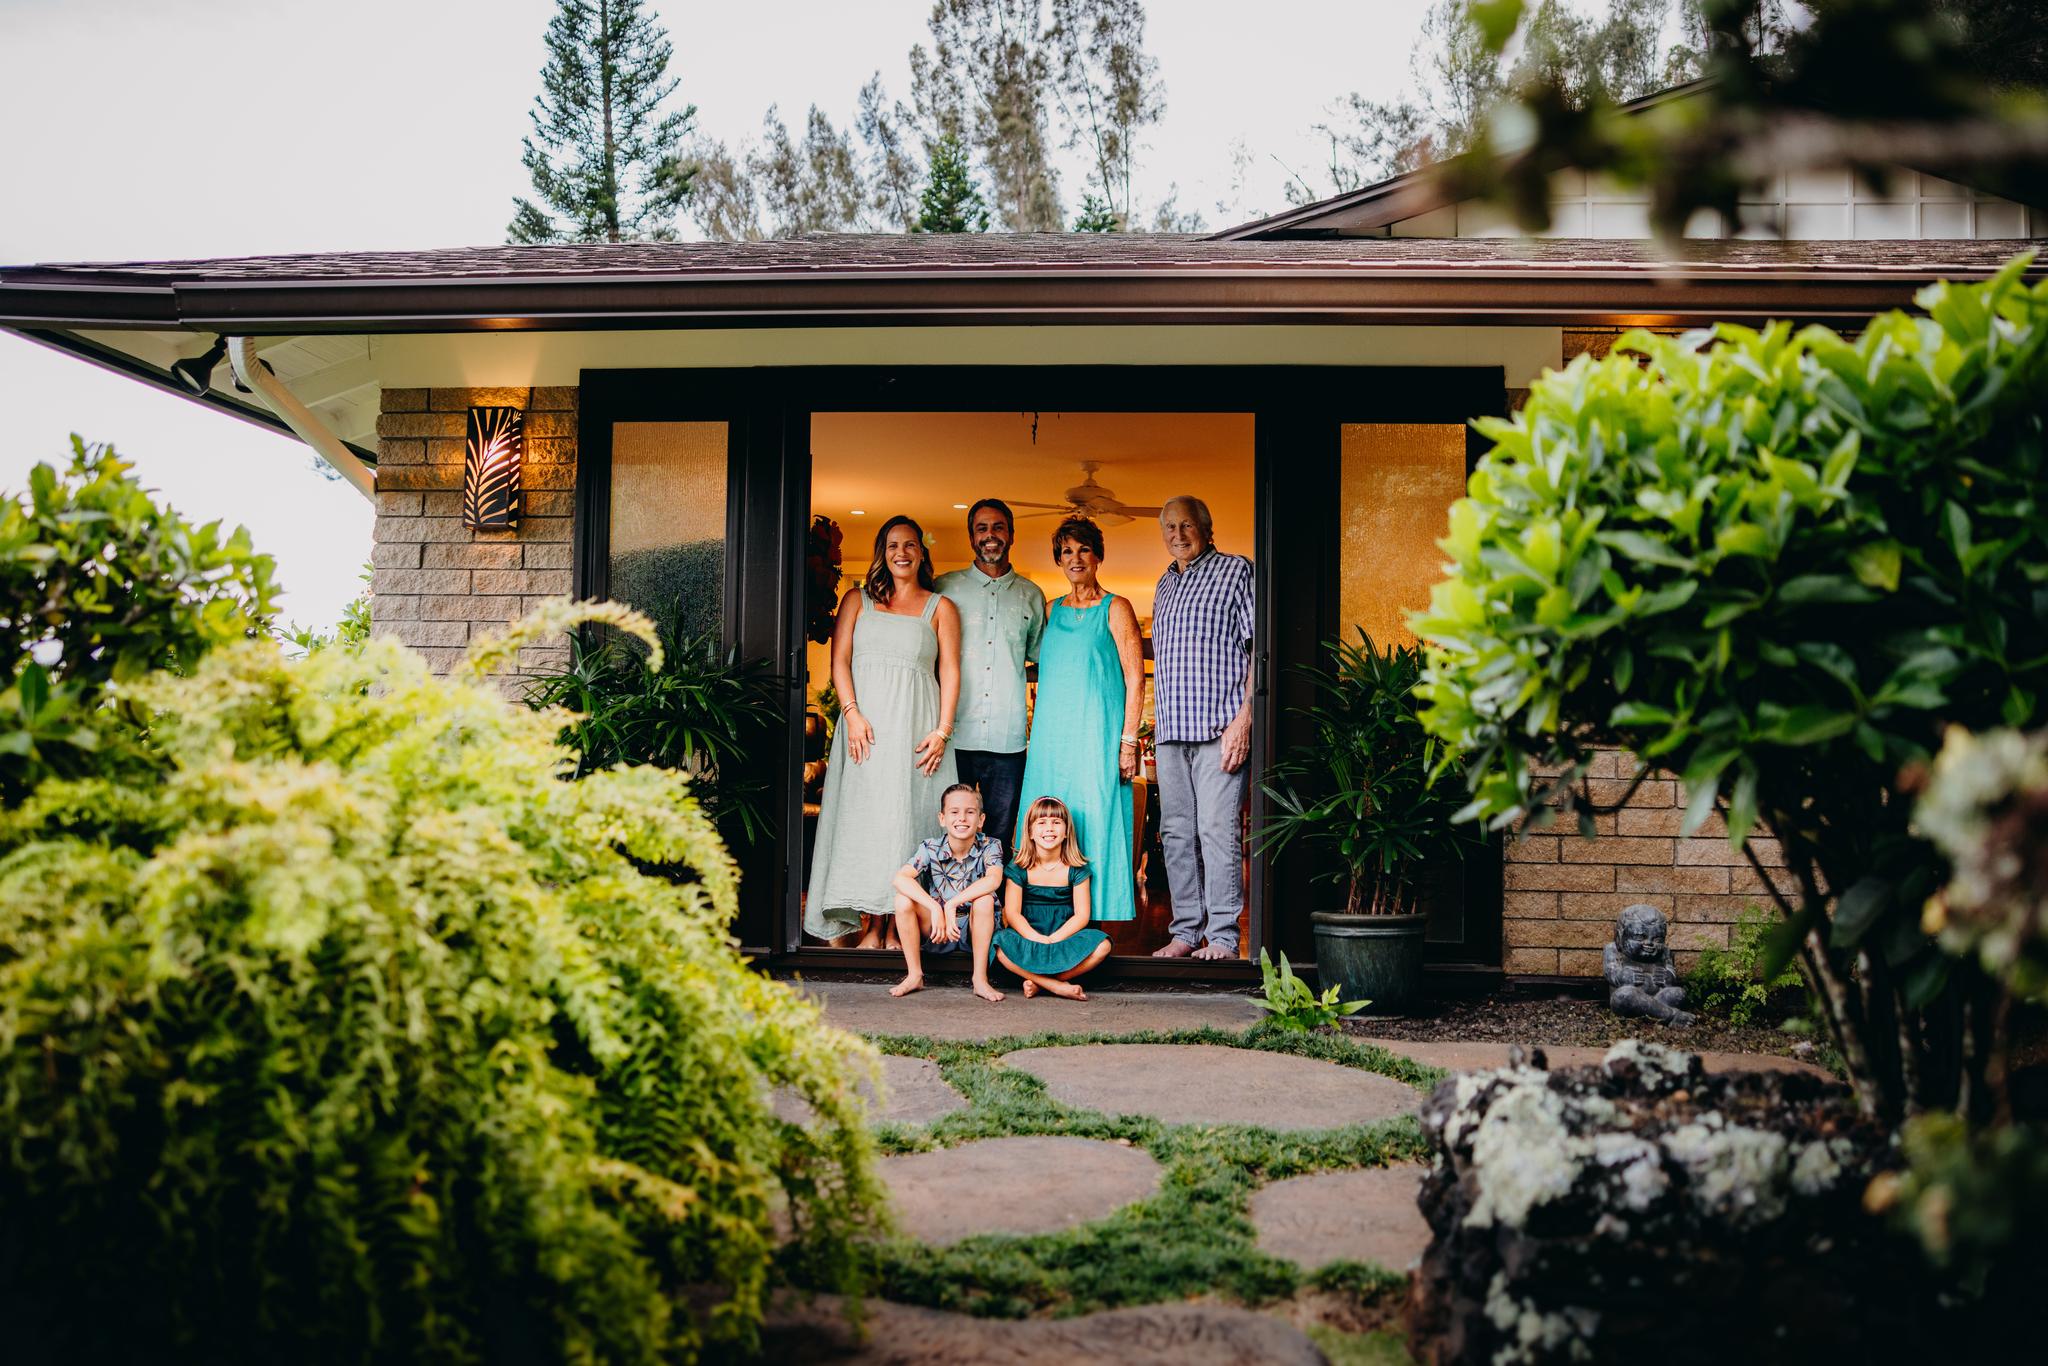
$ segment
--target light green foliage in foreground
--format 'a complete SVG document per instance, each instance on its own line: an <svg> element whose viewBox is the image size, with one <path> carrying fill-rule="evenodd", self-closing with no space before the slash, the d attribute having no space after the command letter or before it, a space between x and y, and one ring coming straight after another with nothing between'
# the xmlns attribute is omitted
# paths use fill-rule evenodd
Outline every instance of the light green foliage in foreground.
<svg viewBox="0 0 2048 1366"><path fill-rule="evenodd" d="M1268 1013L1268 1019L1274 1027L1284 1031L1306 1033L1334 1025L1342 1018L1356 1013L1369 1005L1369 1001L1340 1002L1341 986L1332 983L1319 998L1311 987L1294 973L1284 951L1277 969L1262 946L1259 961L1263 982L1264 997L1250 997L1250 1004Z"/></svg>
<svg viewBox="0 0 2048 1366"><path fill-rule="evenodd" d="M155 674L122 690L147 715L161 767L150 785L51 780L0 819L0 1258L10 1272L10 1342L31 1359L668 1361L753 1334L774 1250L771 1207L785 1201L801 1242L791 1259L815 1284L854 1291L878 1195L851 1084L873 1065L868 1048L823 1026L813 1005L749 970L730 939L735 869L679 774L633 766L562 782L561 715L512 709L475 679L516 641L478 652L471 677L436 679L411 651L379 640L289 661L267 640L215 650L186 678ZM775 1084L794 1086L823 1117L808 1133L772 1118L765 1099ZM642 874L635 862L682 873L674 881Z"/></svg>
<svg viewBox="0 0 2048 1366"><path fill-rule="evenodd" d="M1369 1300L1396 1293L1406 1277L1345 1262L1312 1274L1259 1251L1246 1212L1249 1196L1262 1184L1308 1173L1422 1160L1428 1155L1416 1118L1298 1133L1242 1126L1170 1125L1146 1117L1114 1117L1066 1106L1048 1096L1042 1080L996 1061L1012 1049L1101 1043L1195 1043L1289 1053L1384 1073L1424 1090L1443 1074L1381 1050L1336 1037L1282 1033L1262 1025L1239 1035L1214 1029L1119 1035L1045 1035L977 1043L943 1042L914 1036L875 1039L883 1052L935 1059L944 1079L972 1103L927 1127L883 1126L879 1138L887 1151L920 1151L1006 1135L1061 1135L1133 1144L1150 1152L1166 1170L1158 1194L1094 1223L1061 1233L1027 1237L984 1236L939 1249L898 1239L883 1252L883 1295L890 1300L995 1317L1060 1316L1213 1295L1258 1306L1313 1285ZM1059 1173L1046 1172L1046 1199L1059 1199Z"/></svg>

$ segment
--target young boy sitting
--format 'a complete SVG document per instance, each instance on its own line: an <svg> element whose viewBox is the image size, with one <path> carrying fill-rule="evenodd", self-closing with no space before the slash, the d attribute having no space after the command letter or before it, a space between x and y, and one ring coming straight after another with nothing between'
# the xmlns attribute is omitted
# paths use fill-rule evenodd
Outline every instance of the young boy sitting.
<svg viewBox="0 0 2048 1366"><path fill-rule="evenodd" d="M1002 855L998 841L982 832L984 815L978 790L958 782L943 792L939 816L943 835L923 840L894 878L896 931L906 961L907 975L890 993L898 998L923 988L921 950L941 954L970 949L973 991L985 1001L1001 1001L1004 996L988 982L989 953L995 927L995 896L1003 881Z"/></svg>

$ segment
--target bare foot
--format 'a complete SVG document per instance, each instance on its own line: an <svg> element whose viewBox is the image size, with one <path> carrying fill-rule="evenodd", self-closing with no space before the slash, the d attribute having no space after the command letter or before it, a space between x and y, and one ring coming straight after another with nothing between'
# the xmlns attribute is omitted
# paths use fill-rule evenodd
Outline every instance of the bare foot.
<svg viewBox="0 0 2048 1366"><path fill-rule="evenodd" d="M878 949L882 947L882 941L879 929L870 929L861 933L860 938L851 946L858 949Z"/></svg>
<svg viewBox="0 0 2048 1366"><path fill-rule="evenodd" d="M1175 937L1161 947L1155 950L1151 956L1161 958L1179 958L1195 953L1195 946Z"/></svg>
<svg viewBox="0 0 2048 1366"><path fill-rule="evenodd" d="M910 975L897 985L891 988L889 994L893 997L901 997L921 990L923 986L923 980L921 975Z"/></svg>
<svg viewBox="0 0 2048 1366"><path fill-rule="evenodd" d="M1032 999L1038 994L1040 989L1038 983L1027 978L1022 983L1022 994L1025 999Z"/></svg>
<svg viewBox="0 0 2048 1366"><path fill-rule="evenodd" d="M973 983L972 988L974 994L985 1001L994 1002L1001 1002L1004 998L1004 993L995 989L985 981Z"/></svg>
<svg viewBox="0 0 2048 1366"><path fill-rule="evenodd" d="M889 953L901 952L901 946L898 938L894 933L890 933L887 937L884 947Z"/></svg>
<svg viewBox="0 0 2048 1366"><path fill-rule="evenodd" d="M1211 940L1193 952L1192 956L1202 960L1235 959L1239 956L1234 946L1221 946Z"/></svg>
<svg viewBox="0 0 2048 1366"><path fill-rule="evenodd" d="M1077 983L1050 979L1043 984L1045 989L1053 994L1068 1000L1081 1001L1087 1000L1085 992Z"/></svg>

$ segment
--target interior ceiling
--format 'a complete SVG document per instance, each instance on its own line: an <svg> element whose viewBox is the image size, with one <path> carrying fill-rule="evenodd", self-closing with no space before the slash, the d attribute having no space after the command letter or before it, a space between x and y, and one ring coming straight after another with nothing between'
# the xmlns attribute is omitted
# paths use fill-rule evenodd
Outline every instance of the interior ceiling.
<svg viewBox="0 0 2048 1366"><path fill-rule="evenodd" d="M1253 416L1248 413L814 413L811 420L813 513L833 518L845 532L844 567L850 583L866 571L875 533L886 519L901 512L916 519L927 534L939 572L967 564L971 557L962 505L990 495L1010 501L1062 502L1065 490L1082 482L1082 460L1102 462L1094 478L1126 504L1156 506L1177 493L1199 495L1211 508L1220 548L1249 555L1253 536ZM1153 587L1167 562L1155 516L1103 528L1106 550L1100 578L1107 590L1130 598L1140 617L1150 618ZM1061 514L1015 506L1019 528L1012 563L1055 599L1066 589L1051 560L1049 538Z"/></svg>

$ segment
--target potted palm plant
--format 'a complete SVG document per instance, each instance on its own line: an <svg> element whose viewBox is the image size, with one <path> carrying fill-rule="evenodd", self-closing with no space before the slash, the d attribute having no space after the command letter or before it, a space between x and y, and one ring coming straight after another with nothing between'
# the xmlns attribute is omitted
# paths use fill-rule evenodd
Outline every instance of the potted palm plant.
<svg viewBox="0 0 2048 1366"><path fill-rule="evenodd" d="M1397 1008L1418 995L1426 924L1425 891L1431 870L1480 846L1484 838L1474 824L1452 822L1465 799L1453 772L1440 772L1440 743L1423 730L1413 692L1422 672L1422 656L1415 646L1377 647L1361 628L1356 641L1332 641L1332 665L1301 671L1316 688L1313 705L1298 709L1314 736L1274 767L1262 785L1274 808L1257 835L1260 848L1275 851L1297 845L1318 858L1314 878L1344 887L1343 908L1317 910L1311 915L1319 980L1340 985L1343 999L1368 999L1378 1011Z"/></svg>

